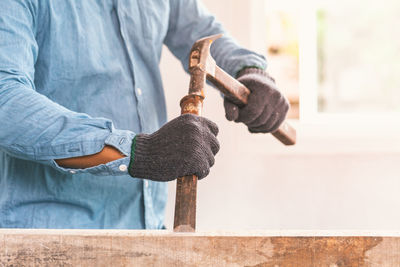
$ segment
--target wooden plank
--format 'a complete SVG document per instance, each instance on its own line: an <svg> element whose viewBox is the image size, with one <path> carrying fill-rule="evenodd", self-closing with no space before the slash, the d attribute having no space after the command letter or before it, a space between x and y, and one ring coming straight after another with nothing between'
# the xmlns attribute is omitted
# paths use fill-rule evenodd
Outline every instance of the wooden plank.
<svg viewBox="0 0 400 267"><path fill-rule="evenodd" d="M298 232L294 231L282 232L216 233L174 233L167 231L129 231L107 230L34 230L2 229L0 233L0 266L158 266L244 266L287 267L297 266L306 267L317 267L325 266L329 267L390 266L400 266L400 233L338 232Z"/></svg>

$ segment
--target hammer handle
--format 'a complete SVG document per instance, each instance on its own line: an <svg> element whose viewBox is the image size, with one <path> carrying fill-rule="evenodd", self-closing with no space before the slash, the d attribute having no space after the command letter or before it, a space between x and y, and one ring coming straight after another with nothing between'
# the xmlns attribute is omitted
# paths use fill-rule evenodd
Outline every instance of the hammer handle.
<svg viewBox="0 0 400 267"><path fill-rule="evenodd" d="M250 94L250 90L244 85L217 66L215 66L215 76L207 75L207 79L211 82L231 101L239 106L245 106L248 102L248 97ZM288 122L283 122L277 130L271 134L285 145L294 145L296 142L296 131Z"/></svg>
<svg viewBox="0 0 400 267"><path fill-rule="evenodd" d="M196 205L197 187L197 183L198 177L195 175L188 175L177 179L176 195L175 204L174 227L174 232L194 232L196 227ZM189 94L182 99L180 104L181 106L181 114L189 114L187 113L198 115L200 116L202 112L203 102L204 97L202 96Z"/></svg>

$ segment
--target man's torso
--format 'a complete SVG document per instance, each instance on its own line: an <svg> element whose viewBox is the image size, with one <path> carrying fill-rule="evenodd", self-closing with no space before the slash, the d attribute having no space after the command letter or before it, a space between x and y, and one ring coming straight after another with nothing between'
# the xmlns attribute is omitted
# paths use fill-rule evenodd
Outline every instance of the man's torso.
<svg viewBox="0 0 400 267"><path fill-rule="evenodd" d="M158 67L163 41L168 29L169 11L169 0L152 1L134 0L89 0L85 1L69 0L36 0L33 4L35 30L34 34L39 50L35 68L35 90L72 111L86 113L94 117L104 117L113 121L116 128L148 133L155 131L166 121L166 113L163 89ZM62 174L48 166L13 158L0 150L0 227L59 228L158 228L162 226L166 196L166 185L132 178L128 176L116 176L100 177L89 174Z"/></svg>

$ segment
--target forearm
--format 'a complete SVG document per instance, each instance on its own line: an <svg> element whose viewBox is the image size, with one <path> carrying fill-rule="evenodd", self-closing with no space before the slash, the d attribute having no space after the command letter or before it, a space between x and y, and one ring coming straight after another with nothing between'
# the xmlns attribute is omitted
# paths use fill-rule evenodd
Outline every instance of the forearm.
<svg viewBox="0 0 400 267"><path fill-rule="evenodd" d="M114 129L110 120L99 118L93 118L85 114L73 112L55 103L24 85L15 83L13 86L2 83L0 78L0 122L0 148L15 157L52 166L63 172L89 172L96 175L114 175L125 174L112 162L130 156L131 141L135 135L134 132ZM130 164L128 160L122 164Z"/></svg>
<svg viewBox="0 0 400 267"><path fill-rule="evenodd" d="M101 152L92 155L77 157L68 158L55 160L58 165L64 168L77 169L84 169L94 167L102 164L106 164L113 161L127 157L118 150L110 146L105 146Z"/></svg>
<svg viewBox="0 0 400 267"><path fill-rule="evenodd" d="M104 141L111 132L112 128L112 123L105 119L100 119L92 118L85 114L77 113L70 111L24 85L17 82L3 82L0 78L0 104L1 108L0 115L1 126L0 137L0 147L4 150L16 157L29 160L50 160L56 158L63 158L93 154L99 152L104 145Z"/></svg>

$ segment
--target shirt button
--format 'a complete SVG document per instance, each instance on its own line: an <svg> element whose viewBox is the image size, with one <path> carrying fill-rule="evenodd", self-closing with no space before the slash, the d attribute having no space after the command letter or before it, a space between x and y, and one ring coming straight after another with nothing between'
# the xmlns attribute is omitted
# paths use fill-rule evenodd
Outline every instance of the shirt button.
<svg viewBox="0 0 400 267"><path fill-rule="evenodd" d="M126 138L125 137L121 138L121 139L119 143L121 145L125 142Z"/></svg>
<svg viewBox="0 0 400 267"><path fill-rule="evenodd" d="M137 93L139 96L142 95L142 90L139 88L137 88Z"/></svg>
<svg viewBox="0 0 400 267"><path fill-rule="evenodd" d="M144 182L145 187L148 188L149 184L147 180Z"/></svg>
<svg viewBox="0 0 400 267"><path fill-rule="evenodd" d="M77 172L72 170L71 169L70 174L75 174Z"/></svg>
<svg viewBox="0 0 400 267"><path fill-rule="evenodd" d="M119 166L119 170L123 172L127 171L127 165L123 164Z"/></svg>

